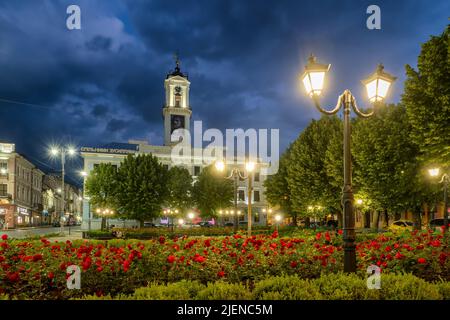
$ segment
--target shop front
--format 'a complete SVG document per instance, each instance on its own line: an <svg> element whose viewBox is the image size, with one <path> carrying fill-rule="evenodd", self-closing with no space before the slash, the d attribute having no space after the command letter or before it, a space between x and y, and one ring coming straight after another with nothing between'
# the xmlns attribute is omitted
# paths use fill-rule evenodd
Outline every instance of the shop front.
<svg viewBox="0 0 450 320"><path fill-rule="evenodd" d="M18 206L16 208L16 227L27 227L31 225L32 223L31 217L31 213L30 209L24 207Z"/></svg>

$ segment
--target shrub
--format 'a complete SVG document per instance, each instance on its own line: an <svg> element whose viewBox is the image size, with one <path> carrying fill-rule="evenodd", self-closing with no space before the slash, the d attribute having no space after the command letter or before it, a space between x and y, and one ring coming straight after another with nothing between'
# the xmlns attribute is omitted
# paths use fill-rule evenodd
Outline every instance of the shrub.
<svg viewBox="0 0 450 320"><path fill-rule="evenodd" d="M309 280L303 280L295 276L288 276L284 277L274 277L257 282L253 290L253 298L257 300L318 300L323 298L317 287L312 284Z"/></svg>
<svg viewBox="0 0 450 320"><path fill-rule="evenodd" d="M201 300L251 300L251 294L245 286L241 284L237 284L227 283L222 281L218 281L213 283L208 283L207 287L199 292L196 299Z"/></svg>
<svg viewBox="0 0 450 320"><path fill-rule="evenodd" d="M410 274L399 275L391 274L385 274L381 276L380 299L389 300L436 300L443 299L438 286L421 279Z"/></svg>
<svg viewBox="0 0 450 320"><path fill-rule="evenodd" d="M179 282L165 285L160 285L154 284L149 286L136 289L133 295L133 299L140 300L188 300L192 299L197 295L199 291L205 288L205 286L196 281L190 281L184 280Z"/></svg>
<svg viewBox="0 0 450 320"><path fill-rule="evenodd" d="M442 281L435 284L437 287L444 300L450 300L450 282L446 282Z"/></svg>
<svg viewBox="0 0 450 320"><path fill-rule="evenodd" d="M374 289L368 289L366 279L361 278L355 274L348 274L339 273L335 274L324 274L319 278L313 280L313 285L317 287L325 300L357 300L378 299L378 292Z"/></svg>

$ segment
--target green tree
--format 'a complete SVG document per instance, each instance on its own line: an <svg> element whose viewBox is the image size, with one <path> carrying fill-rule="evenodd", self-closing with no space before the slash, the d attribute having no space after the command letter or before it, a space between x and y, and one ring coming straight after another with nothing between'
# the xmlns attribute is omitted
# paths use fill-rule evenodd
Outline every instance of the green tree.
<svg viewBox="0 0 450 320"><path fill-rule="evenodd" d="M427 193L421 178L420 164L417 160L418 148L405 133L410 132L411 129L404 106L389 105L380 107L372 118L356 120L353 133L353 154L358 169L355 176L355 180L360 187L361 191L369 196L376 211L377 219L382 212L388 219L388 213L392 215L411 208L416 214L416 219L419 219L422 205L427 201ZM374 228L378 228L377 222Z"/></svg>
<svg viewBox="0 0 450 320"><path fill-rule="evenodd" d="M402 103L406 108L408 117L411 127L410 136L414 143L419 147L420 151L419 157L423 164L432 164L449 165L450 161L450 41L449 37L450 33L450 28L448 26L441 36L434 36L427 42L422 45L422 49L418 58L417 71L407 64L406 71L407 78L404 85L404 93L402 97Z"/></svg>
<svg viewBox="0 0 450 320"><path fill-rule="evenodd" d="M203 217L217 217L217 210L229 207L233 205L234 193L233 181L225 178L223 173L218 173L212 164L203 169L193 187L193 198L196 205Z"/></svg>
<svg viewBox="0 0 450 320"><path fill-rule="evenodd" d="M290 200L291 196L287 179L288 177L288 167L290 163L290 158L291 146L280 156L278 172L275 174L268 177L264 182L265 192L265 196L270 206L277 206L285 213L293 218L294 224L297 224L298 213L292 210L292 205Z"/></svg>
<svg viewBox="0 0 450 320"><path fill-rule="evenodd" d="M117 175L117 186L115 194L117 203L118 214L124 218L139 220L141 228L146 220L156 218L161 215L162 205L167 201L169 194L167 183L169 174L167 169L160 164L157 158L150 154L135 156L129 155L125 158L118 170Z"/></svg>
<svg viewBox="0 0 450 320"><path fill-rule="evenodd" d="M94 212L98 209L107 209L114 210L116 206L115 190L117 182L117 170L112 164L101 163L92 170L86 180L85 185L86 195L90 197L90 204ZM101 229L104 230L106 226L106 217L102 215Z"/></svg>
<svg viewBox="0 0 450 320"><path fill-rule="evenodd" d="M177 209L181 212L184 212L192 207L193 203L192 198L193 181L192 177L187 169L179 166L175 166L170 169L168 173L169 174L167 184L168 189L169 193L168 198L166 203L169 208Z"/></svg>
<svg viewBox="0 0 450 320"><path fill-rule="evenodd" d="M318 206L322 207L326 210L335 212L340 211L340 202L342 186L338 186L332 182L334 178L328 174L325 162L327 150L330 144L330 138L335 136L342 137L342 125L341 120L337 117L324 116L319 120L314 120L309 124L292 145L290 155L287 179L290 192L290 198L292 206L292 210L296 211L307 217L311 216L311 213L307 211L309 206Z"/></svg>

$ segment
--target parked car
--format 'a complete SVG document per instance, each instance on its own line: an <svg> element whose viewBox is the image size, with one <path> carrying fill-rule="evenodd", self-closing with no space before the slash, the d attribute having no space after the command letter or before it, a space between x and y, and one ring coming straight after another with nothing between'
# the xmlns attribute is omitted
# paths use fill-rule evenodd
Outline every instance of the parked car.
<svg viewBox="0 0 450 320"><path fill-rule="evenodd" d="M396 232L401 231L408 230L412 231L414 227L414 223L413 221L405 220L397 220L399 221L395 221L387 228L389 231Z"/></svg>
<svg viewBox="0 0 450 320"><path fill-rule="evenodd" d="M431 229L437 231L442 231L442 227L444 227L444 218L439 218L435 219L432 219L429 223L430 230Z"/></svg>
<svg viewBox="0 0 450 320"><path fill-rule="evenodd" d="M150 222L144 222L144 227L155 227L156 225L154 223Z"/></svg>
<svg viewBox="0 0 450 320"><path fill-rule="evenodd" d="M198 222L197 225L201 227L210 227L214 226L207 221L200 221L202 222Z"/></svg>
<svg viewBox="0 0 450 320"><path fill-rule="evenodd" d="M231 222L227 222L223 225L226 227L233 227L234 225L235 224Z"/></svg>

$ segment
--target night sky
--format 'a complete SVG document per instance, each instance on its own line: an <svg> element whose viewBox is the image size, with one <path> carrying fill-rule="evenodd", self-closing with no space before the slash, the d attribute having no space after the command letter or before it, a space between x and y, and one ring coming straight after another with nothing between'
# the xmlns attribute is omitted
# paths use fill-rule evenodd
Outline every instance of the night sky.
<svg viewBox="0 0 450 320"><path fill-rule="evenodd" d="M174 68L173 53L179 51L182 71L188 73L191 84L190 97L194 120L203 120L203 128L280 128L281 150L294 140L311 119L321 117L299 86L298 77L310 53L314 53L320 62L332 64L323 103L334 104L338 94L348 87L357 97L359 104L367 104L360 81L375 70L376 64L383 62L386 71L398 77L388 101L399 102L405 77L405 64L416 65L421 43L427 41L431 35L440 35L449 21L450 4L449 0L435 1L298 1L92 1L50 1L0 1L0 141L15 142L17 150L33 160L58 168L57 163L48 159L46 149L51 143L70 143L80 147L111 142L125 142L129 139L144 139L153 144L163 144L162 107L164 100L163 82L167 73ZM81 30L66 29L66 7L74 3L81 7ZM381 30L367 30L366 25L366 9L371 3L381 7ZM79 159L68 165L72 175L82 167Z"/></svg>

